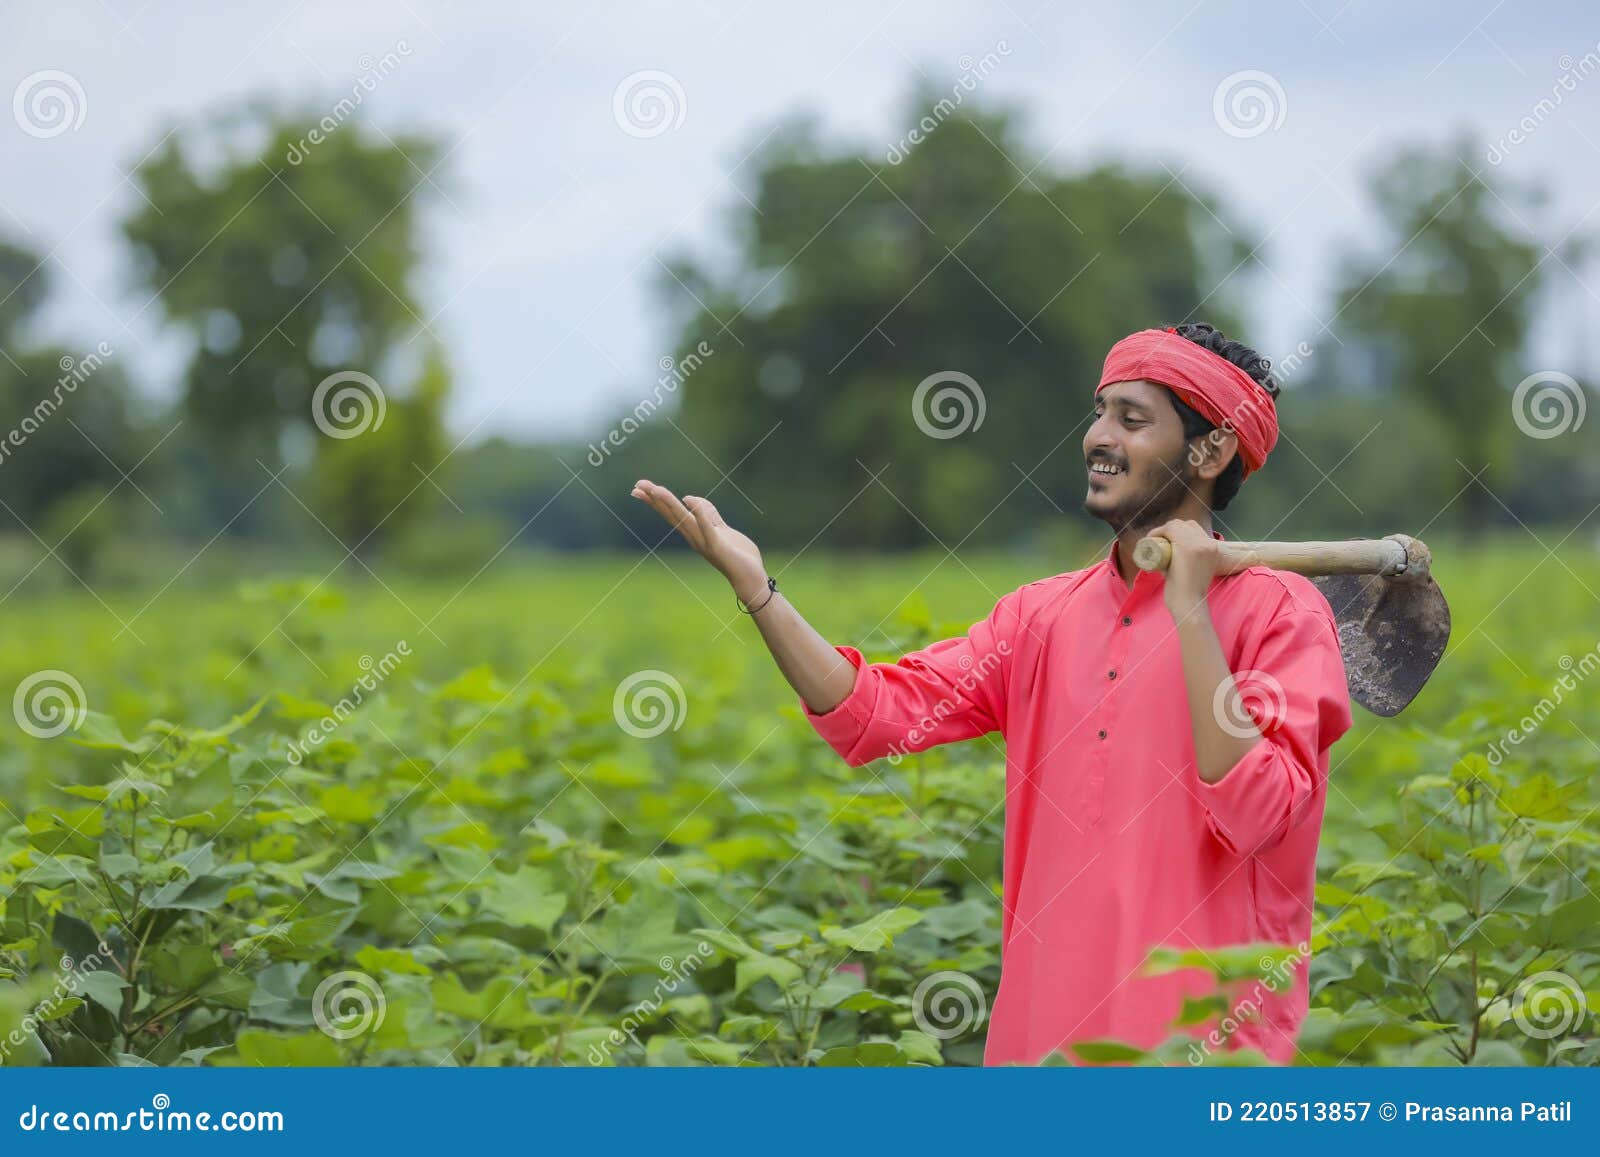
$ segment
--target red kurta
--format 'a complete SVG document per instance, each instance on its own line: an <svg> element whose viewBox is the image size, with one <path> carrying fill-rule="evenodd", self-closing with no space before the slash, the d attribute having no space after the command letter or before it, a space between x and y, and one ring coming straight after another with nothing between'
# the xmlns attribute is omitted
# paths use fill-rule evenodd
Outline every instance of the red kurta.
<svg viewBox="0 0 1600 1157"><path fill-rule="evenodd" d="M1332 611L1322 593L1305 577L1261 567L1215 579L1207 593L1210 615L1248 712L1264 737L1215 785L1198 777L1176 626L1162 599L1163 576L1142 572L1130 589L1118 574L1116 543L1096 566L1030 583L1006 595L963 637L943 640L891 663L867 664L854 646L836 647L859 671L851 694L826 715L800 704L818 733L851 765L998 731L1005 736L1007 771L1002 930L1002 974L989 1025L985 1063L1036 1062L1073 1041L1110 1037L1148 1048L1170 1035L1184 995L1212 991L1210 978L1193 970L1153 977L1139 976L1147 951L1157 945L1204 948L1269 940L1290 947L1309 945L1316 860L1331 745L1351 726L1348 691ZM1259 1021L1213 1023L1182 1030L1203 1038L1214 1029L1207 1051L1249 1045L1285 1063L1309 1003L1304 962L1295 968L1264 971L1235 1005L1241 1013L1260 1007Z"/></svg>

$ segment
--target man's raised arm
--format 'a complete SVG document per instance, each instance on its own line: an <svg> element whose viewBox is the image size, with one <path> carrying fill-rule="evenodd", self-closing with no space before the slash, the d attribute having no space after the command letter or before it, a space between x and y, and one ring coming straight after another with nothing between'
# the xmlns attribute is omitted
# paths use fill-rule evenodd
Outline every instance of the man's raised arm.
<svg viewBox="0 0 1600 1157"><path fill-rule="evenodd" d="M916 752L938 744L970 739L1005 727L1005 664L1019 623L1019 591L1003 597L993 612L965 635L936 642L893 663L865 663L857 648L830 645L779 592L768 590L767 573L753 541L724 522L710 501L690 496L680 501L666 488L641 479L632 493L655 508L727 579L746 608L761 608L752 616L782 673L800 697L808 721L847 763L856 767L886 755Z"/></svg>
<svg viewBox="0 0 1600 1157"><path fill-rule="evenodd" d="M726 524L711 501L690 495L680 501L669 489L641 479L631 493L661 514L687 542L727 579L735 594L747 608L761 607L754 619L780 671L809 708L819 713L829 712L850 694L856 682L856 668L803 619L779 591L768 591L768 576L759 550L750 538Z"/></svg>

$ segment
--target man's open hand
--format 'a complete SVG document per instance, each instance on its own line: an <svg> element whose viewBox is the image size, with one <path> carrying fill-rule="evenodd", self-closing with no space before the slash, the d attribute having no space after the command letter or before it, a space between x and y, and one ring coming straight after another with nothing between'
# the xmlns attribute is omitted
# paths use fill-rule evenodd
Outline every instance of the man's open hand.
<svg viewBox="0 0 1600 1157"><path fill-rule="evenodd" d="M687 496L681 501L667 488L641 478L632 490L632 495L651 506L701 555L728 580L738 598L747 604L759 601L767 587L767 573L759 550L750 538L726 524L713 504L703 497Z"/></svg>

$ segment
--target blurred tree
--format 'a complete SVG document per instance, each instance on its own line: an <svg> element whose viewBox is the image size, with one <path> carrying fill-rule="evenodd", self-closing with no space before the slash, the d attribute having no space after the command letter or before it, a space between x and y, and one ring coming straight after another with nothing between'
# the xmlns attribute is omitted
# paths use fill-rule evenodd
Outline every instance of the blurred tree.
<svg viewBox="0 0 1600 1157"><path fill-rule="evenodd" d="M1511 413L1510 389L1529 372L1524 366L1530 312L1539 291L1542 247L1529 234L1514 203L1535 206L1543 197L1538 189L1496 188L1459 158L1482 155L1468 140L1451 148L1408 147L1383 164L1370 184L1387 235L1374 254L1346 259L1339 280L1337 320L1375 348L1388 380L1371 383L1380 393L1402 393L1421 402L1427 418L1427 441L1445 449L1449 496L1461 491L1456 507L1473 527L1505 516L1487 486L1499 490L1515 477L1515 457L1538 444L1519 438ZM1483 485L1468 484L1481 470Z"/></svg>
<svg viewBox="0 0 1600 1157"><path fill-rule="evenodd" d="M97 518L99 503L142 456L141 445L147 440L136 424L129 387L110 343L100 342L81 350L27 346L24 331L48 295L48 265L25 249L0 242L0 499L22 525L7 527L53 551L75 529L78 554L64 548L57 556L72 570L71 558L95 554L109 526L102 516L93 528L77 526ZM97 497L85 503L83 496L92 492Z"/></svg>
<svg viewBox="0 0 1600 1157"><path fill-rule="evenodd" d="M312 403L318 386L332 374L354 371L388 382L401 340L427 328L410 283L419 263L417 232L418 205L439 188L440 147L433 139L411 134L383 138L354 120L307 139L319 112L285 113L256 103L169 138L132 174L144 199L122 227L135 252L139 278L195 344L185 378L184 409L204 436L213 513L252 526L254 498L295 438L316 431ZM382 499L369 456L322 436L316 445L339 460L321 467L322 488L341 477L366 488L346 496L362 512ZM420 397L409 416L394 415L396 430L437 415L439 407ZM371 527L383 516L362 513L345 524ZM408 463L394 466L417 480ZM383 444L399 446L392 433Z"/></svg>
<svg viewBox="0 0 1600 1157"><path fill-rule="evenodd" d="M310 471L309 505L347 549L362 557L404 530L426 510L437 492L428 475L445 456L443 412L451 378L441 350L433 347L414 386L404 394L385 389L382 409L368 408L363 396L351 395L352 414L359 414L360 433L328 424L345 436L321 435Z"/></svg>
<svg viewBox="0 0 1600 1157"><path fill-rule="evenodd" d="M118 527L126 516L127 497L115 493L105 484L87 484L68 492L50 506L45 513L40 530L41 537L52 544L55 555L75 581L85 586L91 586L102 558L116 535Z"/></svg>
<svg viewBox="0 0 1600 1157"><path fill-rule="evenodd" d="M1225 278L1251 258L1252 245L1241 226L1225 223L1215 199L1173 179L1171 170L1133 171L1111 164L1071 175L1051 169L1025 146L1012 115L966 107L917 143L876 155L825 152L803 122L785 127L752 163L755 186L733 220L736 257L730 268L685 258L673 262L662 286L669 300L692 306L682 324L678 363L703 340L715 351L684 377L675 431L652 418L649 434L616 453L617 477L651 473L644 452L675 441L696 472L678 483L696 493L714 483L725 512L758 528L763 543L806 543L827 526L831 542L857 546L910 547L939 538L949 545L1016 537L1079 508L1085 484L1081 442L1103 356L1113 342L1134 329L1200 319L1237 332ZM939 94L925 90L914 97L908 123L935 105ZM747 515L741 492L764 509Z"/></svg>

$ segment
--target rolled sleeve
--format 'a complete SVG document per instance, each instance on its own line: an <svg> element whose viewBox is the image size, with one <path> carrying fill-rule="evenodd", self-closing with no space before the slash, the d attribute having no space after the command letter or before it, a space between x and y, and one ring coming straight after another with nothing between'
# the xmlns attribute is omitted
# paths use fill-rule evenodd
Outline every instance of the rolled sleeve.
<svg viewBox="0 0 1600 1157"><path fill-rule="evenodd" d="M817 713L801 698L801 710L818 734L852 767L889 755L913 753L938 744L965 740L1005 728L1005 685L1020 619L1020 589L1002 598L988 617L972 626L966 635L939 641L890 663L867 663L858 648L842 644L834 649L857 669L855 682L847 697L827 713Z"/></svg>
<svg viewBox="0 0 1600 1157"><path fill-rule="evenodd" d="M1330 746L1349 729L1352 722L1346 676L1331 612L1296 610L1276 616L1246 668L1234 673L1240 700L1263 737L1218 781L1209 784L1196 775L1197 791L1212 830L1235 854L1250 855L1273 848L1312 811L1312 805L1325 795Z"/></svg>
<svg viewBox="0 0 1600 1157"><path fill-rule="evenodd" d="M872 680L869 674L870 665L865 662L863 654L854 646L840 645L834 649L856 668L855 682L848 696L828 712L820 713L812 710L802 697L799 701L804 716L822 738L843 758L850 762L850 754L865 731L871 716Z"/></svg>

